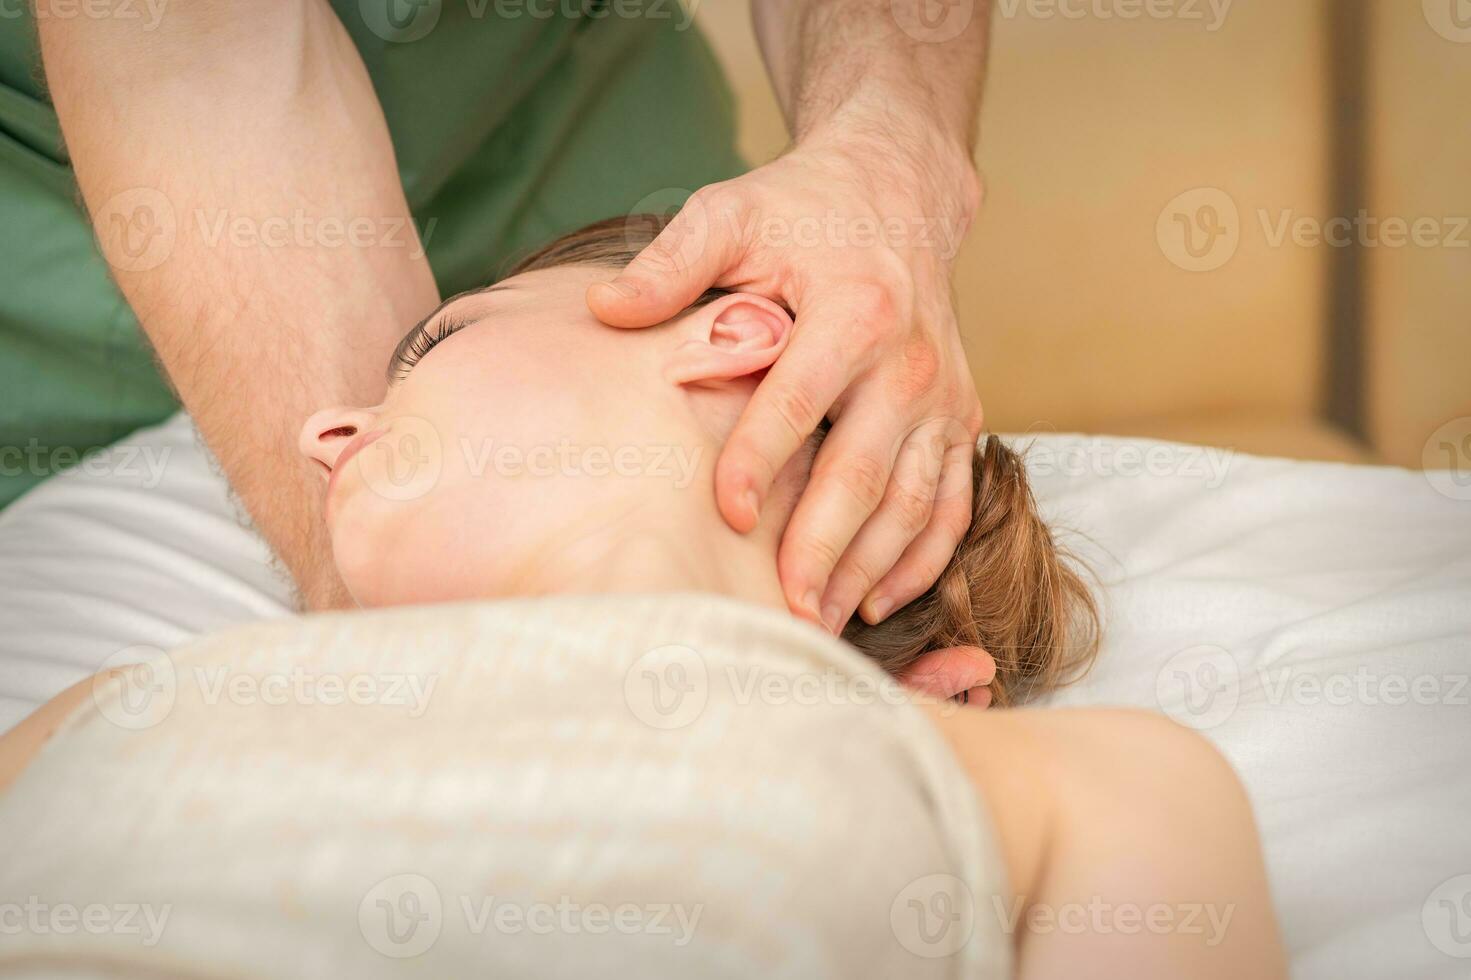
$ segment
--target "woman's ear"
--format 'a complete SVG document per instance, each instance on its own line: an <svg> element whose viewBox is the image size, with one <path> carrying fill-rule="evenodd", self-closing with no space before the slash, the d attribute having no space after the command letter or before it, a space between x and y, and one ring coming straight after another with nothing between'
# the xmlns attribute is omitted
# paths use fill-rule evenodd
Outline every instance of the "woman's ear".
<svg viewBox="0 0 1471 980"><path fill-rule="evenodd" d="M665 368L665 377L672 383L681 385L722 382L753 375L770 367L786 347L792 328L792 317L777 303L755 294L733 293L721 297L689 313L681 333L685 338L671 354Z"/></svg>

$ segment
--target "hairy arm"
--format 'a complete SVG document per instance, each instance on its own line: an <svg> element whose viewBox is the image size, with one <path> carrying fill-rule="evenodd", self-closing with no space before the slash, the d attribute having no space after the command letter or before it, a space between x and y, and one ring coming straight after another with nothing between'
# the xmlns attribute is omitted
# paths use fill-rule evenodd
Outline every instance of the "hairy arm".
<svg viewBox="0 0 1471 980"><path fill-rule="evenodd" d="M357 51L325 0L256 0L248 6L205 2L171 5L154 26L142 18L37 17L46 77L85 202L112 270L174 386L254 522L291 572L307 605L320 608L347 604L322 521L320 478L294 450L299 426L312 411L331 404L375 404L382 395L384 364L404 328L438 304L438 292L409 215L382 111Z"/></svg>
<svg viewBox="0 0 1471 980"><path fill-rule="evenodd" d="M754 0L753 11L755 29L767 68L795 143L818 139L863 136L892 147L931 151L939 156L933 163L945 169L946 185L937 189L959 209L974 210L978 193L970 160L986 64L990 21L990 0L965 0L937 5L928 0Z"/></svg>

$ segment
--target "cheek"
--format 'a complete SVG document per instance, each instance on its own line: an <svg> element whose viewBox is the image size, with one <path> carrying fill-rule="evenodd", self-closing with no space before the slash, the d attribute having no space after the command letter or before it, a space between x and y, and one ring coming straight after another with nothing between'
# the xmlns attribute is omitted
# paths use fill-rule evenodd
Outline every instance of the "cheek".
<svg viewBox="0 0 1471 980"><path fill-rule="evenodd" d="M368 607L431 603L491 597L512 592L538 535L545 533L542 516L559 513L543 487L530 486L455 453L444 456L432 481L408 481L388 495L360 476L342 487L331 525L335 564L355 601Z"/></svg>
<svg viewBox="0 0 1471 980"><path fill-rule="evenodd" d="M390 508L363 508L349 517L346 513L333 531L334 561L352 597L364 608L439 602L487 595L484 581L469 568L464 532L454 523L445 521L431 496L419 501L392 504Z"/></svg>

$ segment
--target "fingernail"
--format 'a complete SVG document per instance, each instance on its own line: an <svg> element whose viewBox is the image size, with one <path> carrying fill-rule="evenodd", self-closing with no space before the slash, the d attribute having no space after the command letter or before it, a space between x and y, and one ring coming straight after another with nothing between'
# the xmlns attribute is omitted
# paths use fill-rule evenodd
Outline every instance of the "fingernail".
<svg viewBox="0 0 1471 980"><path fill-rule="evenodd" d="M835 634L839 633L841 624L841 608L835 604L831 604L823 608L822 613L822 620L828 631Z"/></svg>
<svg viewBox="0 0 1471 980"><path fill-rule="evenodd" d="M759 521L760 513L760 499L754 490L747 490L743 496L743 500L752 517L752 521Z"/></svg>
<svg viewBox="0 0 1471 980"><path fill-rule="evenodd" d="M893 607L893 601L886 597L880 597L872 601L869 605L869 618L872 624L877 624L883 621Z"/></svg>
<svg viewBox="0 0 1471 980"><path fill-rule="evenodd" d="M631 299L639 296L639 290L636 284L627 280L619 279L606 283L616 292L625 299Z"/></svg>
<svg viewBox="0 0 1471 980"><path fill-rule="evenodd" d="M816 589L812 589L807 591L803 597L802 603L804 612L814 619L820 619L820 596Z"/></svg>

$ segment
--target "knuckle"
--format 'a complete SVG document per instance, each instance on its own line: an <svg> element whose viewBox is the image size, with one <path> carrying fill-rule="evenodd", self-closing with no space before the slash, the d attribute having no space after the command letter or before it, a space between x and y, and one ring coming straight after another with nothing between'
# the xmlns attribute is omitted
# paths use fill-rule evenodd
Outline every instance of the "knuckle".
<svg viewBox="0 0 1471 980"><path fill-rule="evenodd" d="M877 556L866 554L859 555L850 551L842 560L841 564L834 573L833 578L834 583L840 583L843 588L850 591L861 599L881 577L883 570L877 565Z"/></svg>
<svg viewBox="0 0 1471 980"><path fill-rule="evenodd" d="M745 195L733 182L722 182L704 186L691 195L689 202L709 217L721 218L740 213L744 209Z"/></svg>
<svg viewBox="0 0 1471 980"><path fill-rule="evenodd" d="M676 245L676 237L666 228L665 232L648 245L639 256L639 263L647 273L660 277L672 276L684 271L686 264Z"/></svg>
<svg viewBox="0 0 1471 980"><path fill-rule="evenodd" d="M892 288L886 284L874 282L855 283L850 287L849 295L861 328L881 336L893 329L898 319L898 305Z"/></svg>
<svg viewBox="0 0 1471 980"><path fill-rule="evenodd" d="M979 400L974 399L970 410L965 417L964 423L973 443L984 429L984 410Z"/></svg>
<svg viewBox="0 0 1471 980"><path fill-rule="evenodd" d="M920 334L911 338L904 346L900 384L902 392L906 397L911 398L933 389L941 374L942 359L930 337Z"/></svg>
<svg viewBox="0 0 1471 980"><path fill-rule="evenodd" d="M793 437L804 441L814 431L821 420L822 412L807 389L802 385L789 382L782 382L775 385L769 393L771 409L790 430Z"/></svg>
<svg viewBox="0 0 1471 980"><path fill-rule="evenodd" d="M828 476L847 491L854 499L871 512L883 498L888 482L888 469L880 460L868 454L854 454L842 460L831 468L830 473L822 473L823 478Z"/></svg>
<svg viewBox="0 0 1471 980"><path fill-rule="evenodd" d="M729 488L729 492L742 491L751 481L768 488L776 476L776 469L767 450L748 430L739 429L732 436L718 459L716 476L717 486Z"/></svg>
<svg viewBox="0 0 1471 980"><path fill-rule="evenodd" d="M972 519L968 501L958 499L952 500L952 505L939 510L932 514L932 520L945 543L946 559L948 561L950 554L970 530Z"/></svg>
<svg viewBox="0 0 1471 980"><path fill-rule="evenodd" d="M825 538L817 535L807 535L799 541L796 550L805 566L810 569L833 569L837 564L841 556L838 548Z"/></svg>
<svg viewBox="0 0 1471 980"><path fill-rule="evenodd" d="M916 536L928 525L934 510L934 499L932 495L916 487L898 487L892 495L890 503L896 520L901 528L912 538Z"/></svg>

